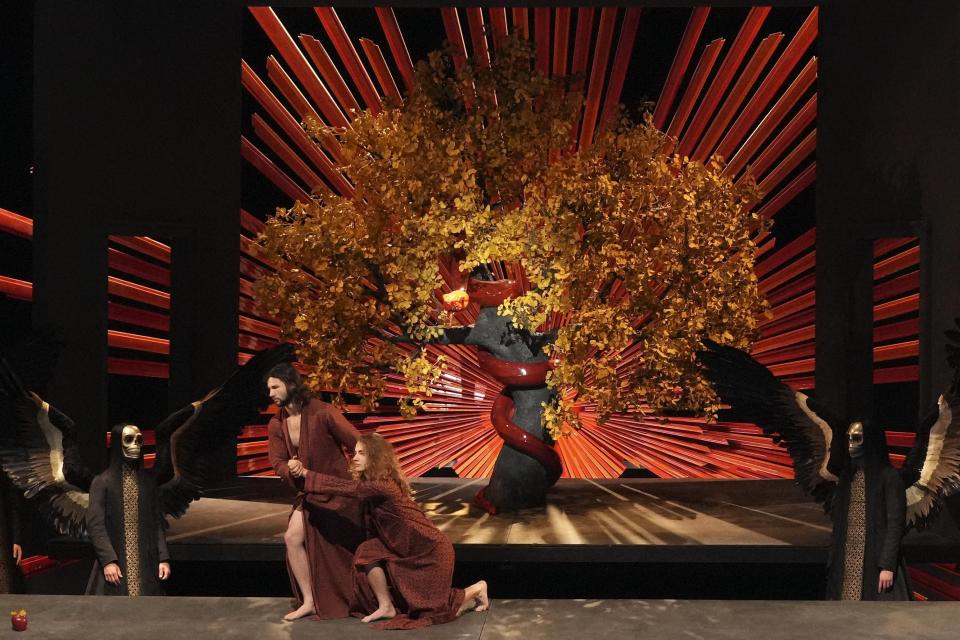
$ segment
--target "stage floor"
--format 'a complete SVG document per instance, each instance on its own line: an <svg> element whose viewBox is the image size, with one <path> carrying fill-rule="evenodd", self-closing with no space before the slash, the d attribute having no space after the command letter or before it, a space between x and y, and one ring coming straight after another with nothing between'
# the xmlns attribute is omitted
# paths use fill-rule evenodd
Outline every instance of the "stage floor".
<svg viewBox="0 0 960 640"><path fill-rule="evenodd" d="M805 640L811 637L886 640L921 637L925 640L951 640L956 637L956 603L878 603L639 600L494 600L488 613L470 613L449 624L420 630L409 637L440 639L487 640L525 639L578 640L584 637L636 638L643 637L736 640L747 637L769 640ZM355 620L281 622L280 618L287 609L288 598L122 598L67 596L4 596L0 596L0 611L27 608L30 626L25 637L85 640L128 637L163 640L180 637L286 639L323 637L332 640L360 640L385 636Z"/></svg>
<svg viewBox="0 0 960 640"><path fill-rule="evenodd" d="M809 500L791 480L716 481L640 479L601 480L561 480L551 491L547 507L493 517L470 504L474 494L486 481L449 478L424 478L413 481L416 498L430 518L455 544L459 561L590 562L825 562L831 525L819 505ZM193 504L184 518L173 521L167 537L176 560L283 560L283 536L292 494L275 478L240 478ZM910 561L957 561L960 557L960 533L955 528L936 532L912 533L904 543Z"/></svg>

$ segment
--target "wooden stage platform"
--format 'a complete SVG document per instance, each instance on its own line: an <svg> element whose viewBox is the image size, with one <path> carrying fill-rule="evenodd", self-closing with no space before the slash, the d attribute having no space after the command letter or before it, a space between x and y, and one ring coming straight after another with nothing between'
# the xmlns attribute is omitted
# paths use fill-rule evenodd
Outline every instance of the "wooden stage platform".
<svg viewBox="0 0 960 640"><path fill-rule="evenodd" d="M180 637L250 640L272 640L322 637L331 640L363 640L401 635L405 638L476 640L540 639L573 640L584 638L642 638L708 640L739 640L746 637L767 640L806 640L810 638L833 638L883 640L922 638L926 640L951 640L956 637L957 603L879 603L641 600L494 600L489 612L467 614L449 624L426 628L409 634L387 633L367 627L355 619L285 623L280 620L288 605L287 598L120 598L69 596L0 596L0 611L27 608L30 626L22 637L36 639L100 640L104 638L136 638L140 640L167 640ZM7 628L3 637L18 635Z"/></svg>
<svg viewBox="0 0 960 640"><path fill-rule="evenodd" d="M458 562L709 563L825 563L831 525L819 506L808 499L790 480L742 480L722 481L638 479L602 480L562 480L551 490L548 507L493 517L470 504L473 496L485 481L450 478L423 478L413 481L417 499L431 519L455 544ZM184 518L172 521L168 537L174 561L282 561L284 554L282 535L289 512L291 493L275 478L239 478L193 504ZM910 534L905 541L905 555L910 562L960 562L960 532L952 525L934 531ZM63 539L52 546L54 555L90 555L89 545Z"/></svg>

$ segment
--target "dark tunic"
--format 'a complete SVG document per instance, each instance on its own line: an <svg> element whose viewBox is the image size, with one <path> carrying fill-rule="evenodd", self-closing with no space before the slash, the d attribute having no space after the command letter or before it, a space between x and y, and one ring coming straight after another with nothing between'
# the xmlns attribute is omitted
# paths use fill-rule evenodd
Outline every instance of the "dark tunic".
<svg viewBox="0 0 960 640"><path fill-rule="evenodd" d="M0 593L21 593L23 589L21 572L12 555L12 545L21 543L21 528L20 511L23 501L22 495L4 474L0 471Z"/></svg>
<svg viewBox="0 0 960 640"><path fill-rule="evenodd" d="M111 468L95 477L91 483L89 504L86 515L86 526L99 563L98 579L94 593L106 595L163 595L164 591L159 575L159 563L170 561L164 533L165 525L156 484L152 473L140 467L129 471L126 484L122 465L114 464ZM119 586L112 585L103 578L102 568L113 562L117 562L123 575ZM128 549L140 556L135 559L128 557ZM140 582L134 589L129 588L131 581ZM131 494L131 476L135 491Z"/></svg>
<svg viewBox="0 0 960 640"><path fill-rule="evenodd" d="M887 463L862 467L851 465L840 475L831 507L833 526L828 575L827 598L834 600L844 599L844 581L850 591L851 584L859 583L859 590L853 586L853 598L863 600L910 600L911 593L900 551L901 540L904 535L906 500L904 487L898 472ZM878 593L879 574L883 570L894 571L894 586L884 593ZM862 482L862 490L852 491L857 486ZM856 495L862 495L862 507ZM863 480L858 479L858 469Z"/></svg>
<svg viewBox="0 0 960 640"><path fill-rule="evenodd" d="M444 534L429 520L416 503L391 481L352 481L317 473L309 470L304 489L310 494L357 497L363 500L364 527L367 538L357 549L354 561L354 585L357 607L352 613L360 618L378 609L377 600L368 582L365 569L376 564L383 565L398 613L397 617L375 625L387 629L410 629L448 622L454 619L464 600L464 590L451 587L455 560L453 546Z"/></svg>
<svg viewBox="0 0 960 640"><path fill-rule="evenodd" d="M286 423L287 413L283 409L268 425L270 463L284 482L298 492L291 517L304 517L305 544L310 566L316 616L319 620L349 617L353 600L352 575L353 552L362 539L358 500L347 497L305 495L303 491L304 479L292 477L287 461L296 455L305 467L339 478L349 478L347 455L352 455L359 433L334 406L313 398L301 410L299 448L293 448ZM298 608L303 602L303 596L288 564L291 585Z"/></svg>

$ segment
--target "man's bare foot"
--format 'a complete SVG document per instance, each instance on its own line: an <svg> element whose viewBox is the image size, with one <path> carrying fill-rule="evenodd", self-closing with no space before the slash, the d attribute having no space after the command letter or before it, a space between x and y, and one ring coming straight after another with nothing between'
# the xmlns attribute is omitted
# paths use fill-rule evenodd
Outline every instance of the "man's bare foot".
<svg viewBox="0 0 960 640"><path fill-rule="evenodd" d="M369 623L377 620L394 618L396 615L395 607L391 604L385 606L381 606L375 611L360 620L364 623Z"/></svg>
<svg viewBox="0 0 960 640"><path fill-rule="evenodd" d="M305 602L302 606L295 610L290 612L282 618L286 621L292 621L315 614L315 610L312 602Z"/></svg>

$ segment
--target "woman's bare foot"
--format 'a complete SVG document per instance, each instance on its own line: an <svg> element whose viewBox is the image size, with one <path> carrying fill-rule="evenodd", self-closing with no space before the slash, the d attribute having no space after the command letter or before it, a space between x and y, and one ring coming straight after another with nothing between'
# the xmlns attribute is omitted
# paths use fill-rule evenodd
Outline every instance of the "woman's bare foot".
<svg viewBox="0 0 960 640"><path fill-rule="evenodd" d="M305 602L302 606L295 610L290 612L282 618L286 621L292 621L315 614L314 606L312 602Z"/></svg>
<svg viewBox="0 0 960 640"><path fill-rule="evenodd" d="M486 611L489 607L489 603L487 583L482 580L467 587L464 591L464 600L457 614L458 616L470 610L479 612Z"/></svg>
<svg viewBox="0 0 960 640"><path fill-rule="evenodd" d="M489 603L487 583L482 580L477 583L479 587L479 591L475 599L477 604L474 609L475 611L480 612L485 611L489 609Z"/></svg>
<svg viewBox="0 0 960 640"><path fill-rule="evenodd" d="M394 618L396 615L395 607L391 604L385 606L381 606L375 611L360 620L364 623L369 623L377 620Z"/></svg>

